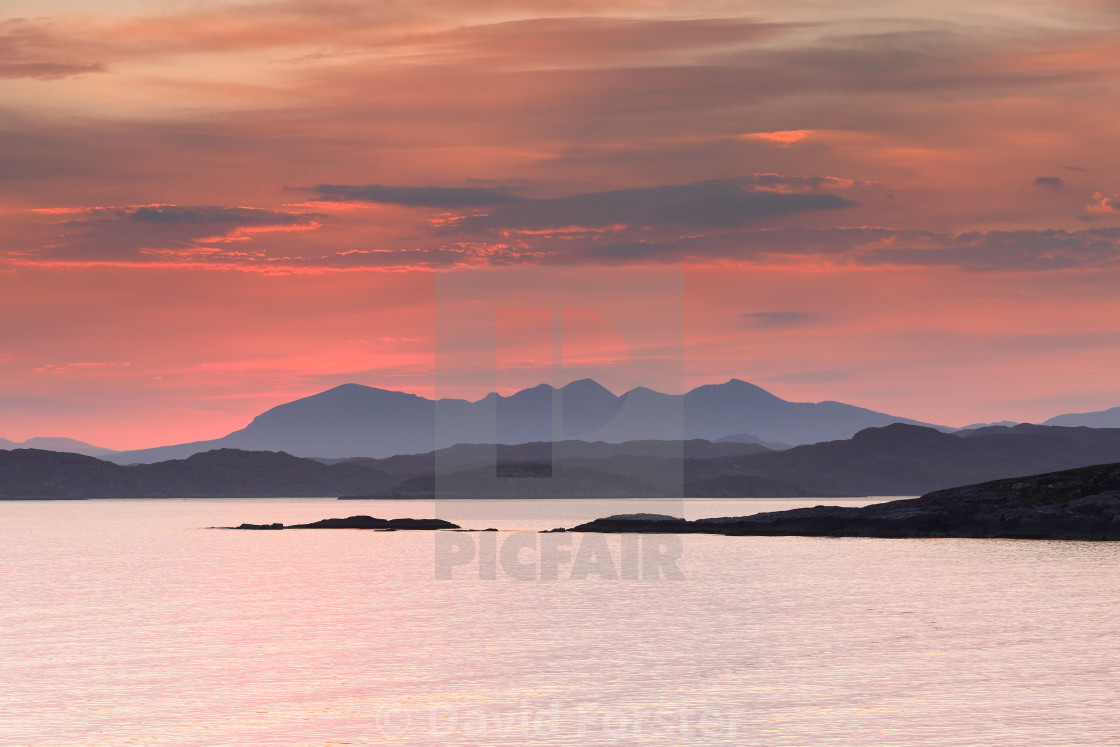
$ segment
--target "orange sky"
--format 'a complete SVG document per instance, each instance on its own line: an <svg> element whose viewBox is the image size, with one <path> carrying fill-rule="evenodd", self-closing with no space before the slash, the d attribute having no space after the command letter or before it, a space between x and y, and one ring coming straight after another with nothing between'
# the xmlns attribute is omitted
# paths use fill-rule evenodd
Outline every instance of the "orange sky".
<svg viewBox="0 0 1120 747"><path fill-rule="evenodd" d="M1120 17L1113 2L804 2L486 2L106 2L12 1L0 15L0 437L65 435L121 449L221 436L272 405L349 381L433 395L469 396L592 375L617 391L640 384L673 391L738 376L793 400L834 399L950 426L999 419L1029 420L1120 405Z"/></svg>

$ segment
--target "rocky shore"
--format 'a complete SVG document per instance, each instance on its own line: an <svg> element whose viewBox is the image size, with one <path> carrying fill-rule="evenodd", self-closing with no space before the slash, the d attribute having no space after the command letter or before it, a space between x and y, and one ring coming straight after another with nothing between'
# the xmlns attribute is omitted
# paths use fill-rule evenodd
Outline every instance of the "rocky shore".
<svg viewBox="0 0 1120 747"><path fill-rule="evenodd" d="M857 508L825 506L759 514L688 521L676 517L648 514L616 515L580 525L565 531L627 533L704 533L740 536L753 535L787 535L837 537L932 538L993 538L1083 540L1120 540L1120 462L1023 477L993 481L932 492L915 499L899 500Z"/></svg>

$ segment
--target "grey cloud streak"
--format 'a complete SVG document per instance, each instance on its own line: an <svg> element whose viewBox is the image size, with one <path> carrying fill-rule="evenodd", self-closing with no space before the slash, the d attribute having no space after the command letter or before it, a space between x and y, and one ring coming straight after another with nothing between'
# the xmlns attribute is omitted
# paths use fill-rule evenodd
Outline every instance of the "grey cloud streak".
<svg viewBox="0 0 1120 747"><path fill-rule="evenodd" d="M929 234L931 241L910 243L903 241L896 247L878 249L861 254L856 262L866 265L886 264L904 266L952 266L971 271L995 271L1002 270L1043 271L1116 265L1120 257L1120 228L1100 228L1080 231L1036 230L971 232L960 234Z"/></svg>
<svg viewBox="0 0 1120 747"><path fill-rule="evenodd" d="M482 216L468 216L454 226L453 230L466 232L483 230L514 229L536 230L571 226L598 227L618 225L657 227L684 226L713 227L738 227L766 218L808 211L835 210L852 206L857 203L832 194L815 192L783 192L755 189L751 179L737 180L713 180L683 185L666 185L580 194L558 198L525 200Z"/></svg>
<svg viewBox="0 0 1120 747"><path fill-rule="evenodd" d="M401 205L410 207L455 208L487 207L505 205L522 199L501 188L420 186L422 187L376 185L337 185L321 184L312 189L321 201L364 202Z"/></svg>
<svg viewBox="0 0 1120 747"><path fill-rule="evenodd" d="M1064 180L1059 177L1053 176L1040 176L1035 178L1033 184L1037 187L1048 188L1056 191L1061 189L1064 185Z"/></svg>
<svg viewBox="0 0 1120 747"><path fill-rule="evenodd" d="M43 260L68 259L93 262L126 260L149 262L171 261L160 252L188 251L209 247L206 251L219 259L225 253L232 259L247 255L246 249L252 241L250 236L237 234L241 228L252 232L282 231L302 228L318 228L321 215L242 207L162 205L121 207L98 207L74 210L55 222L57 227L45 227L54 234L45 247L31 251L29 255ZM234 243L240 248L224 251L212 246ZM27 251L17 250L20 256L28 256ZM255 246L254 251L259 254L264 250Z"/></svg>
<svg viewBox="0 0 1120 747"><path fill-rule="evenodd" d="M795 262L804 257L819 257L841 264L867 266L952 267L971 272L1025 271L1031 272L1120 266L1120 227L1105 227L1075 231L1055 230L992 231L959 233L860 227L848 228L746 230L697 236L681 236L647 240L594 240L579 248L564 247L563 242L542 245L556 252L547 261L562 263L592 262L610 264L700 262Z"/></svg>
<svg viewBox="0 0 1120 747"><path fill-rule="evenodd" d="M80 258L87 261L110 261L128 258L148 263L203 261L216 266L268 262L273 267L340 269L506 265L653 265L666 263L767 265L825 261L841 266L954 268L968 272L1039 272L1120 267L1120 227L1097 227L1076 231L1056 230L984 231L957 233L881 228L796 228L688 227L688 234L675 224L571 233L567 229L506 235L451 233L432 228L427 236L358 245L346 234L336 234L330 218L311 214L286 214L263 210L236 218L219 211L243 208L180 208L178 212L152 220L153 213L121 211L61 221L64 230L50 248L36 253L40 258ZM761 328L777 328L816 321L807 311L768 310L741 315L745 321ZM276 226L281 233L263 235L225 247L222 237L251 226ZM310 249L284 242L286 228L304 226L317 229ZM161 247L185 250L183 254L149 251Z"/></svg>
<svg viewBox="0 0 1120 747"><path fill-rule="evenodd" d="M854 201L817 189L842 183L833 178L760 174L736 179L710 180L688 184L619 189L551 198L525 198L509 194L505 188L460 187L411 187L376 185L319 185L313 189L320 199L328 201L389 203L413 207L454 209L490 208L481 214L469 214L445 228L444 233L471 233L511 230L547 230L574 226L592 228L620 225L638 227L739 227L768 218L809 211L835 210L857 205Z"/></svg>
<svg viewBox="0 0 1120 747"><path fill-rule="evenodd" d="M121 211L117 214L136 222L164 224L203 224L207 223L232 224L243 226L276 225L291 225L308 222L310 215L253 208L233 207L202 207L167 205L143 206L130 211Z"/></svg>

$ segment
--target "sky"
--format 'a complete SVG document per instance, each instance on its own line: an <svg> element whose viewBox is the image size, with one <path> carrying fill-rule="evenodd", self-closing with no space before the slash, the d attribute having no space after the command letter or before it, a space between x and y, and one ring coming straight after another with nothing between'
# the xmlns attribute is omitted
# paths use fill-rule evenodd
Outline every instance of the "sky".
<svg viewBox="0 0 1120 747"><path fill-rule="evenodd" d="M592 376L617 392L639 385L675 392L739 377L794 401L838 400L942 425L1029 420L1120 406L1120 7L1112 0L679 2L447 0L442 2L9 0L0 3L0 437L66 436L121 449L220 437L272 406L349 381L434 396L469 397Z"/></svg>

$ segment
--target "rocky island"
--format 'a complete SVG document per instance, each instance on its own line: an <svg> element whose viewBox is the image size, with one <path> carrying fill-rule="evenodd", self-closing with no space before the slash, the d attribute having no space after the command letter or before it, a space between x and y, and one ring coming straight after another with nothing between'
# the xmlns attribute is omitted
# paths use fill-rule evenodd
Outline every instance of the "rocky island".
<svg viewBox="0 0 1120 747"><path fill-rule="evenodd" d="M326 519L311 523L286 526L282 523L262 524L244 523L232 529L257 530L309 529L321 528L332 529L370 529L386 531L405 530L424 530L461 529L458 525L439 519L416 519L410 518L384 519L363 515L350 516L352 517Z"/></svg>
<svg viewBox="0 0 1120 747"><path fill-rule="evenodd" d="M918 498L893 501L861 507L820 506L736 517L711 518L691 521L669 516L650 514L615 515L583 524L565 531L624 533L704 533L741 536L752 535L786 535L839 537L920 538L998 538L1080 540L1120 540L1120 462L1036 475L992 481L932 492Z"/></svg>

